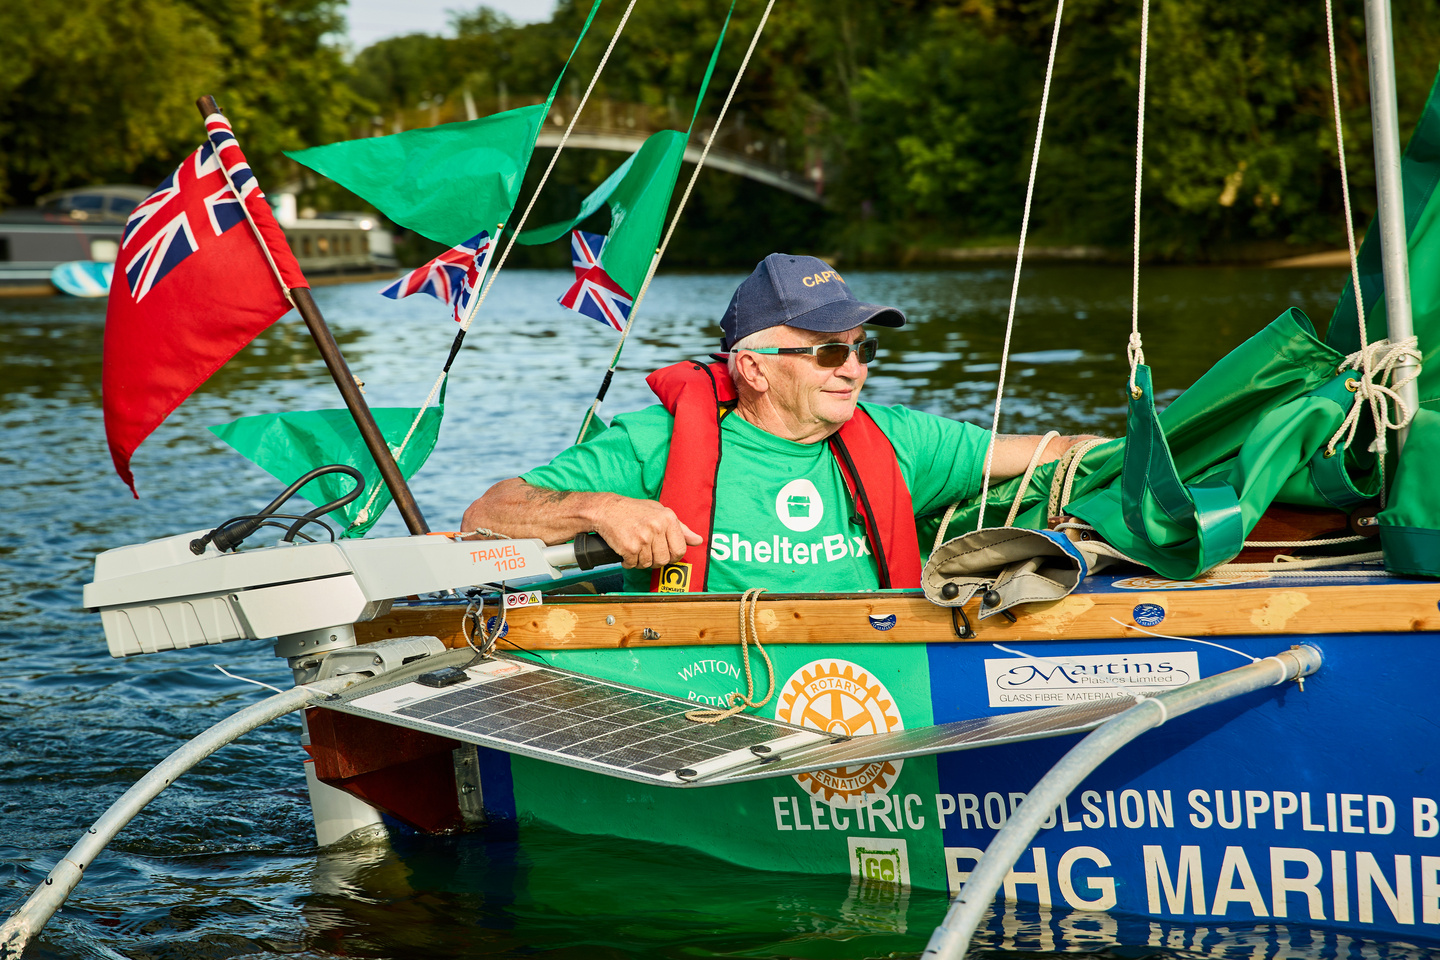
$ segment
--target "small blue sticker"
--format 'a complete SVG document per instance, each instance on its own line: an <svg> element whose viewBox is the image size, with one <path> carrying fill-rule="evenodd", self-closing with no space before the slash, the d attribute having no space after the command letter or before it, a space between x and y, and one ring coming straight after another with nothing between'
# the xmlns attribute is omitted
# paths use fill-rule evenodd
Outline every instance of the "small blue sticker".
<svg viewBox="0 0 1440 960"><path fill-rule="evenodd" d="M1132 614L1135 624L1144 627L1152 627L1162 622L1166 614L1164 608L1159 605L1150 603L1137 604L1133 609Z"/></svg>
<svg viewBox="0 0 1440 960"><path fill-rule="evenodd" d="M493 634L499 622L498 616L492 616L487 620L486 627L487 634ZM508 634L509 626L507 621L501 628L499 635L496 639L503 638Z"/></svg>
<svg viewBox="0 0 1440 960"><path fill-rule="evenodd" d="M893 614L883 616L877 616L871 615L868 617L870 624L875 630L882 631L888 631L895 627L897 620L897 616Z"/></svg>

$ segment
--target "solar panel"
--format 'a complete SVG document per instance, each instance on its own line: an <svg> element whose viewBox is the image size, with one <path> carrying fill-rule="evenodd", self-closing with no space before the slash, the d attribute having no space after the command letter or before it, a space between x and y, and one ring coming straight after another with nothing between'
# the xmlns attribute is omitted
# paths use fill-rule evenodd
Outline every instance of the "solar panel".
<svg viewBox="0 0 1440 960"><path fill-rule="evenodd" d="M751 714L740 714L710 725L685 718L698 704L651 691L589 677L504 654L470 665L470 651L455 651L359 685L321 706L500 750L636 781L671 786L714 785L1056 736L1088 730L1135 703L1129 697L974 719L916 729L848 739ZM468 679L440 689L417 682L416 677L442 667L463 665Z"/></svg>
<svg viewBox="0 0 1440 960"><path fill-rule="evenodd" d="M642 782L681 785L689 778L759 763L761 757L779 756L797 748L831 741L834 736L753 715L738 715L711 725L690 721L683 715L700 704L502 655L465 667L469 679L439 690L416 681L416 675L448 665L463 665L472 657L468 650L428 659L395 677L384 676L351 689L326 707L501 750Z"/></svg>

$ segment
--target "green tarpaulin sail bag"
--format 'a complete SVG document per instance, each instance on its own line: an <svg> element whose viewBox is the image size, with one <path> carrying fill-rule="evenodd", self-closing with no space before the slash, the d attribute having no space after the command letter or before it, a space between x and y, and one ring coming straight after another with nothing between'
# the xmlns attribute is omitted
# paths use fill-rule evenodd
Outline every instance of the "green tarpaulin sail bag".
<svg viewBox="0 0 1440 960"><path fill-rule="evenodd" d="M1423 370L1417 384L1421 406L1414 419L1397 466L1391 457L1392 480L1386 508L1378 516L1387 570L1399 574L1440 578L1440 196L1440 79L1436 79L1402 159L1402 168L1413 327L1423 358ZM1387 337L1387 317L1379 235L1367 235L1358 255L1360 286L1366 313L1366 337L1371 343ZM1353 287L1348 281L1333 314L1326 339L1346 355L1359 349L1359 332Z"/></svg>
<svg viewBox="0 0 1440 960"><path fill-rule="evenodd" d="M1360 348L1354 293L1347 281L1322 344L1300 310L1288 311L1221 361L1156 417L1151 406L1147 370L1142 397L1131 399L1127 439L1096 448L1079 466L1068 511L1094 525L1110 544L1172 578L1194 577L1236 547L1236 512L1242 541L1271 502L1349 510L1380 495L1380 478L1370 446L1374 436L1368 413L1361 416L1361 429L1347 449L1329 445L1354 403L1357 372L1346 368L1345 359ZM1378 516L1387 569L1396 573L1440 578L1440 323L1440 90L1438 76L1402 161L1414 329L1426 364L1418 383L1420 405L1398 464L1393 467L1387 507ZM1387 338L1379 238L1368 235L1358 256L1368 342ZM1038 468L1023 493L1016 525L1037 528L1045 525L1056 463ZM986 511L1007 511L1021 483L1017 478L991 489ZM960 505L943 536L974 529L980 505ZM921 519L922 542L932 542L938 520Z"/></svg>
<svg viewBox="0 0 1440 960"><path fill-rule="evenodd" d="M1143 439L1144 448L1132 453L1130 440L1115 440L1088 453L1077 472L1068 512L1092 524L1110 544L1168 577L1185 580L1233 556L1266 507L1277 499L1300 505L1323 506L1341 498L1372 495L1369 465L1352 451L1325 459L1322 452L1350 406L1340 368L1344 356L1318 339L1308 318L1297 309L1287 311L1225 357L1157 416L1150 402L1149 371L1142 367L1143 397L1130 399L1129 437ZM1038 468L1024 492L1016 526L1045 527L1056 462ZM1019 487L1018 477L993 488L988 498L987 516L1004 517ZM979 504L969 503L957 509L945 536L974 529ZM932 518L921 522L922 542L931 543L938 523ZM1319 482L1313 462L1318 455L1328 462Z"/></svg>

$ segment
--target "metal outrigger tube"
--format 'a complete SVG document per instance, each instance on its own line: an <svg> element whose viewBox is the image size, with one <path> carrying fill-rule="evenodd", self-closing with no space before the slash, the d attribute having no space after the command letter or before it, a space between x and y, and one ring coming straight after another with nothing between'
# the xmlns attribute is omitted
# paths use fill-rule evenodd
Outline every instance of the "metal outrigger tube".
<svg viewBox="0 0 1440 960"><path fill-rule="evenodd" d="M1315 646L1297 645L1274 656L1145 699L1102 724L1075 746L1043 777L992 840L923 952L922 960L961 960L1004 880L1053 810L1091 773L1117 751L1147 731L1185 713L1291 680L1300 680L1318 671L1323 659Z"/></svg>
<svg viewBox="0 0 1440 960"><path fill-rule="evenodd" d="M271 721L325 699L367 678L363 673L343 675L292 688L254 704L216 724L178 748L115 801L58 862L23 905L0 928L0 960L19 960L29 944L79 884L84 870L101 853L109 842L154 798L196 764L239 737Z"/></svg>

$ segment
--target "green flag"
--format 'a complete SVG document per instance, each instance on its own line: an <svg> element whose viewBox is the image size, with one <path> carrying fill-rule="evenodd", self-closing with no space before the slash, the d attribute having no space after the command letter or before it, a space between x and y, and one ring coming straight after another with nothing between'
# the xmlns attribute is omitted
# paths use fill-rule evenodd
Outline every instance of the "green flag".
<svg viewBox="0 0 1440 960"><path fill-rule="evenodd" d="M525 245L538 245L554 241L566 235L569 231L592 215L607 201L629 172L635 161L636 155L632 154L598 187L582 202L579 213L574 218L523 231L515 237L516 242Z"/></svg>
<svg viewBox="0 0 1440 960"><path fill-rule="evenodd" d="M594 213L608 200L611 213L611 228L599 258L600 265L632 298L638 295L654 255L689 138L712 77L734 7L733 1L708 62L695 103L690 124L686 131L664 130L651 135L641 147L584 200L578 213L573 218L526 231L515 237L518 243L534 245L557 240Z"/></svg>
<svg viewBox="0 0 1440 960"><path fill-rule="evenodd" d="M412 130L388 136L356 139L298 151L286 151L286 155L334 181L374 205L393 221L450 247L505 222L514 208L538 133L545 122L564 73L563 67L545 102L478 119ZM595 0L570 55L572 59L602 3Z"/></svg>
<svg viewBox="0 0 1440 960"><path fill-rule="evenodd" d="M565 235L608 201L611 213L611 228L599 258L601 267L633 298L637 295L646 275L657 244L687 145L688 134L674 130L664 130L651 135L638 150L585 199L578 214L570 219L523 232L516 237L517 242L532 245L550 242Z"/></svg>
<svg viewBox="0 0 1440 960"><path fill-rule="evenodd" d="M492 232L508 218L517 200L536 137L550 109L549 101L479 119L411 130L388 136L345 141L300 151L287 151L287 155L367 200L394 222L448 246L457 246L485 228Z"/></svg>
<svg viewBox="0 0 1440 960"><path fill-rule="evenodd" d="M328 409L247 417L209 429L221 439L287 485L318 465L337 463L355 467L365 476L366 487L360 497L327 516L342 528L342 538L361 538L377 521L392 499L348 409ZM428 408L397 462L403 476L408 480L424 463L435 446L444 409L442 404ZM416 414L416 408L375 408L372 412L392 454L397 451ZM331 474L316 479L298 491L308 500L319 505L340 498L354 486L351 477Z"/></svg>
<svg viewBox="0 0 1440 960"><path fill-rule="evenodd" d="M647 274L656 249L687 144L687 135L681 131L667 130L652 134L631 159L631 168L610 196L611 228L599 259L600 265L612 279L633 297L637 296Z"/></svg>

